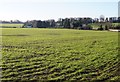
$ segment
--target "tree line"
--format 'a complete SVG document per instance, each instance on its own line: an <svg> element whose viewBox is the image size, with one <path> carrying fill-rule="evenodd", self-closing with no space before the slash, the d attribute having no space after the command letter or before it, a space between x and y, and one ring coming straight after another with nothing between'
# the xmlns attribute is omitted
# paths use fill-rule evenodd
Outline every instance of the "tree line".
<svg viewBox="0 0 120 82"><path fill-rule="evenodd" d="M80 27L85 27L86 25L86 28L88 24L93 22L92 19L93 18L67 18L63 19L61 18L57 21L53 20L49 20L43 21L39 20L27 21L24 25L23 27L32 27L41 28L45 28L50 27L48 28L53 27L59 28L57 27L66 28L74 28L72 29Z"/></svg>
<svg viewBox="0 0 120 82"><path fill-rule="evenodd" d="M119 16L117 20L111 20L113 19L109 18L109 21L107 17L106 19L101 17L100 19L95 20L89 17L84 17L86 18L66 18L62 19L64 18L59 18L58 21L53 20L55 19L43 21L39 20L34 20L25 22L23 27L32 28L30 27L39 28L61 28L76 29L88 29L89 30L93 28L90 24L93 23L97 23L101 24L99 29L103 29L103 27L102 23L110 23L106 25L105 24L105 29L108 29L108 27L113 28L113 25L110 24L113 23L120 23L120 18ZM114 28L119 28L117 27L119 26L115 27Z"/></svg>

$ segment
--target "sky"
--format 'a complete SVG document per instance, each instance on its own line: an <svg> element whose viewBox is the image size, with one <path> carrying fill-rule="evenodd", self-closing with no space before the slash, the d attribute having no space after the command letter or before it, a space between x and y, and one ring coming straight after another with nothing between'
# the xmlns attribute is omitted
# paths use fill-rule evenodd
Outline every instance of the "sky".
<svg viewBox="0 0 120 82"><path fill-rule="evenodd" d="M44 20L53 19L58 20L58 18L75 17L85 17L98 18L101 16L99 15L104 15L106 17L117 17L118 15L118 1L120 0L0 0L0 20L8 20L6 21L13 20L18 20L22 21L33 20Z"/></svg>

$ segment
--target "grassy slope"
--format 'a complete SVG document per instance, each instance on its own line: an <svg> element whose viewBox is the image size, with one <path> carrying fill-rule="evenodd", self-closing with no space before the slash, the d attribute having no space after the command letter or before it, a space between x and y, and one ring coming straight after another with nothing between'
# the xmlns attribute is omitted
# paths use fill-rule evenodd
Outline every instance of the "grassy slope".
<svg viewBox="0 0 120 82"><path fill-rule="evenodd" d="M57 29L27 29L23 28L25 29L3 29L3 47L2 51L3 57L2 61L3 63L2 68L3 66L2 77L3 75L2 80L75 80L86 81L99 80L103 81L108 80L119 80L120 78L118 70L119 66L118 55L118 34L117 32L95 31L85 31L77 30Z"/></svg>

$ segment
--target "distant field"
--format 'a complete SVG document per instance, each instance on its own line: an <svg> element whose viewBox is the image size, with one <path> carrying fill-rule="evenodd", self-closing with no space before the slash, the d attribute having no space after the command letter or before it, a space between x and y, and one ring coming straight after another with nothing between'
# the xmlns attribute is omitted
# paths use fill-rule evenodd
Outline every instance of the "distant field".
<svg viewBox="0 0 120 82"><path fill-rule="evenodd" d="M116 25L120 25L120 23L111 23L116 26Z"/></svg>
<svg viewBox="0 0 120 82"><path fill-rule="evenodd" d="M120 62L118 59L118 49L120 49L118 46L118 32L98 31L91 31L60 29L46 29L30 28L32 29L24 28L3 28L2 32L2 77L2 81L7 80L8 82L12 80L24 81L31 80L37 80L41 81L54 80L59 81L76 80L81 81L83 82L100 80L101 82L106 81L114 80L119 82L120 77L120 73L118 69L120 69Z"/></svg>
<svg viewBox="0 0 120 82"><path fill-rule="evenodd" d="M13 28L17 27L18 28L23 26L23 24L0 24L0 27L7 28Z"/></svg>
<svg viewBox="0 0 120 82"><path fill-rule="evenodd" d="M99 28L101 24L99 23L94 23L90 24L93 28ZM120 23L113 23L111 24L115 26L120 25ZM103 29L104 28L106 24L108 25L108 23L104 23L101 25L103 25Z"/></svg>

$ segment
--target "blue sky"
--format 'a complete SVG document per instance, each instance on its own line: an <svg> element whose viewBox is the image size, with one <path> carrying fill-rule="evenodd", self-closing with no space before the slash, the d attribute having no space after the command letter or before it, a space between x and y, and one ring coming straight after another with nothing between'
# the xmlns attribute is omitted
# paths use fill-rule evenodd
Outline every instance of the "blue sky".
<svg viewBox="0 0 120 82"><path fill-rule="evenodd" d="M118 0L103 0L99 1L95 0L0 0L0 20L15 20L17 19L22 21L31 20L42 20L53 19L57 20L58 18L75 17L86 17L99 18L100 15L104 15L105 17L118 16Z"/></svg>

